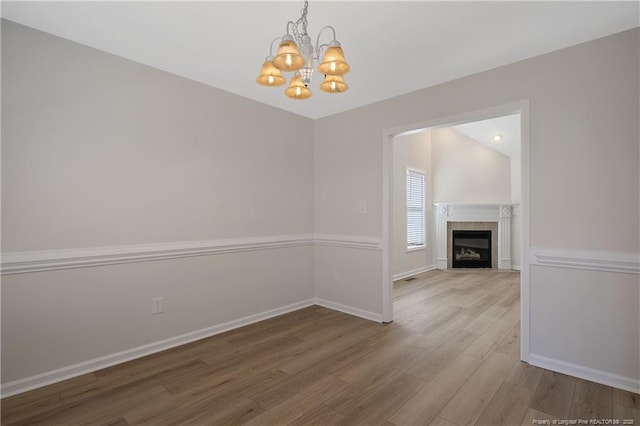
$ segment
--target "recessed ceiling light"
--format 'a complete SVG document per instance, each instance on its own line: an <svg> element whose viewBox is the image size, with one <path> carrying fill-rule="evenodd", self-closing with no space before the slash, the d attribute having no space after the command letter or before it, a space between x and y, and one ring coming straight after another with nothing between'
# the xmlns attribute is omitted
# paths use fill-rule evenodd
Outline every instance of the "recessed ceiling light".
<svg viewBox="0 0 640 426"><path fill-rule="evenodd" d="M494 141L498 142L502 140L502 138L503 138L501 134L497 134L493 137Z"/></svg>

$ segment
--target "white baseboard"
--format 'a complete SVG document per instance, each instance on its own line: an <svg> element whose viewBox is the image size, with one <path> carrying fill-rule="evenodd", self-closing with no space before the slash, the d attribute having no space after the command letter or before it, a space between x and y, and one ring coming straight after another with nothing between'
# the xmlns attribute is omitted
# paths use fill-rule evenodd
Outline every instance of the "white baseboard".
<svg viewBox="0 0 640 426"><path fill-rule="evenodd" d="M430 265L426 266L409 271L393 275L392 279L393 281L400 280L406 278L426 272L431 271L436 269L436 265Z"/></svg>
<svg viewBox="0 0 640 426"><path fill-rule="evenodd" d="M448 259L446 258L438 258L436 262L436 269L443 270L447 270L448 268Z"/></svg>
<svg viewBox="0 0 640 426"><path fill-rule="evenodd" d="M528 359L529 364L557 372L621 389L636 393L640 393L640 380L632 378L620 376L615 374L593 369L586 367L534 354L529 354Z"/></svg>
<svg viewBox="0 0 640 426"><path fill-rule="evenodd" d="M516 265L512 264L511 267L512 270L520 271L521 269L520 265Z"/></svg>
<svg viewBox="0 0 640 426"><path fill-rule="evenodd" d="M97 358L11 382L1 385L1 398L21 393L44 386L89 373L108 367L145 356L212 336L260 321L310 306L315 304L315 299L308 299L303 301L270 310L213 326L184 334L160 341Z"/></svg>
<svg viewBox="0 0 640 426"><path fill-rule="evenodd" d="M509 270L513 269L513 267L511 263L511 259L499 259L498 262L498 269L503 270Z"/></svg>
<svg viewBox="0 0 640 426"><path fill-rule="evenodd" d="M315 304L321 306L338 311L369 320L377 322L382 322L382 315L350 306L326 300L325 299L315 298Z"/></svg>

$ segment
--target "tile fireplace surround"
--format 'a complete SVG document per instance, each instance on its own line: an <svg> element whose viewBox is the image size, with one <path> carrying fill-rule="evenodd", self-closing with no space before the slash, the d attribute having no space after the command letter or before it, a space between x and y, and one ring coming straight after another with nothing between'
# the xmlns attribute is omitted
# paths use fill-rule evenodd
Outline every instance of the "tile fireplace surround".
<svg viewBox="0 0 640 426"><path fill-rule="evenodd" d="M493 260L492 267L496 264L498 269L511 269L511 228L512 204L480 204L476 205L460 204L436 203L436 241L437 259L436 268L445 270L449 268L451 263L449 256L450 245L449 240L449 231L454 227L448 224L466 222L470 225L459 224L455 229L479 229L472 224L479 224L483 222L493 222L497 224L497 263ZM485 227L489 230L494 227L493 227Z"/></svg>

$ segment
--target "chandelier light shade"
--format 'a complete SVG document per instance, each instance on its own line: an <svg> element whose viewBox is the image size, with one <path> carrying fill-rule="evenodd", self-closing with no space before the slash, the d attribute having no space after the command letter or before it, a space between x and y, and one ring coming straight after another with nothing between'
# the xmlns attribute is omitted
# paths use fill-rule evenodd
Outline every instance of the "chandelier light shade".
<svg viewBox="0 0 640 426"><path fill-rule="evenodd" d="M326 74L324 81L320 85L320 89L325 92L335 94L344 92L348 89L348 85L345 83L342 75L332 75Z"/></svg>
<svg viewBox="0 0 640 426"><path fill-rule="evenodd" d="M277 56L274 58L273 63L275 67L282 71L289 72L298 70L304 67L306 61L300 54L298 47L292 36L287 34L283 38L279 46Z"/></svg>
<svg viewBox="0 0 640 426"><path fill-rule="evenodd" d="M290 85L286 90L285 93L289 98L296 99L300 100L307 99L312 96L312 91L308 87L303 81L301 75L295 75L292 79Z"/></svg>
<svg viewBox="0 0 640 426"><path fill-rule="evenodd" d="M350 71L350 66L346 61L343 50L338 42L332 42L333 45L329 46L326 51L322 63L318 66L318 71L323 74L334 75L343 75Z"/></svg>
<svg viewBox="0 0 640 426"><path fill-rule="evenodd" d="M273 57L268 57L263 64L260 75L256 78L256 82L261 85L266 86L281 86L285 84L286 80L282 75L280 70L274 66L272 61Z"/></svg>
<svg viewBox="0 0 640 426"><path fill-rule="evenodd" d="M286 32L284 36L274 39L271 44L271 52L263 64L261 72L256 80L258 84L266 86L280 86L286 81L280 72L290 72L294 73L289 86L285 91L286 96L295 99L306 99L312 96L312 92L309 86L312 80L315 65L318 65L318 72L324 75L325 79L320 85L321 90L328 93L341 93L349 89L342 76L350 71L350 66L346 61L341 45L336 39L335 29L330 26L326 26L321 29L317 37L315 46L311 43L311 38L307 32L307 21L308 1L305 0L300 19L295 22L291 21L287 22ZM333 37L329 43L320 44L320 37L327 32L331 30ZM275 41L279 42L277 53L273 58L273 49ZM318 60L322 57L322 61Z"/></svg>

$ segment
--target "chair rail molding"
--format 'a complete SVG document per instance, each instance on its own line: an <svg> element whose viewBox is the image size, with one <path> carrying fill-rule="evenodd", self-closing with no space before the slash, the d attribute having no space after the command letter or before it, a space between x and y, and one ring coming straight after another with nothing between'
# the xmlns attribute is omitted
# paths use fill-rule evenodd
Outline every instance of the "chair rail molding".
<svg viewBox="0 0 640 426"><path fill-rule="evenodd" d="M607 252L599 251L546 248L545 248L533 247L530 250L530 265L535 266L578 269L640 275L640 253Z"/></svg>
<svg viewBox="0 0 640 426"><path fill-rule="evenodd" d="M376 237L349 235L323 234L315 234L314 239L314 244L322 246L341 247L358 249L375 250L381 250L381 238Z"/></svg>
<svg viewBox="0 0 640 426"><path fill-rule="evenodd" d="M289 247L313 244L313 235L289 235L198 241L188 241L153 244L131 245L71 249L6 253L2 253L2 275L36 272L137 262L209 255Z"/></svg>
<svg viewBox="0 0 640 426"><path fill-rule="evenodd" d="M317 245L365 250L381 250L380 238L367 236L339 235L294 234L285 235L213 240L173 242L165 243L67 249L57 250L31 251L2 253L0 274L7 275L119 264L221 254L259 250L284 248L308 245Z"/></svg>

